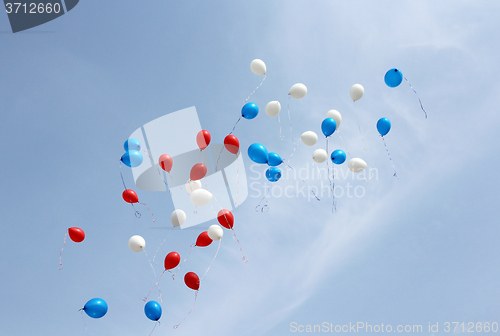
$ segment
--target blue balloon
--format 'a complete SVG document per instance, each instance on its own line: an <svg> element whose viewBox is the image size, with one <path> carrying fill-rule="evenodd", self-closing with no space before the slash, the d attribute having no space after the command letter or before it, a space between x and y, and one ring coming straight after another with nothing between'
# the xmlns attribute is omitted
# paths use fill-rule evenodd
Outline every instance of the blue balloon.
<svg viewBox="0 0 500 336"><path fill-rule="evenodd" d="M126 140L124 144L124 148L126 152L131 150L140 151L141 147L141 146L140 142L137 139L131 138L127 140Z"/></svg>
<svg viewBox="0 0 500 336"><path fill-rule="evenodd" d="M142 164L143 160L143 156L139 151L131 150L133 151L128 151L124 154L122 155L121 160L123 163L129 167L137 167Z"/></svg>
<svg viewBox="0 0 500 336"><path fill-rule="evenodd" d="M83 309L87 315L93 318L100 318L104 316L107 313L108 307L107 303L102 299L98 298L94 298L94 299L89 300L85 305Z"/></svg>
<svg viewBox="0 0 500 336"><path fill-rule="evenodd" d="M327 137L333 134L335 131L337 127L336 121L332 118L327 118L325 119L324 119L321 125L321 127L323 134Z"/></svg>
<svg viewBox="0 0 500 336"><path fill-rule="evenodd" d="M331 155L331 159L334 164L340 164L344 163L346 159L346 155L344 151L337 149L338 150L334 150Z"/></svg>
<svg viewBox="0 0 500 336"><path fill-rule="evenodd" d="M251 119L255 118L258 114L259 110L258 106L254 103L249 102L244 105L242 109L242 116L247 119Z"/></svg>
<svg viewBox="0 0 500 336"><path fill-rule="evenodd" d="M248 149L248 155L253 162L264 164L268 162L268 153L266 148L262 145L258 143L253 143L255 144L250 145Z"/></svg>
<svg viewBox="0 0 500 336"><path fill-rule="evenodd" d="M396 87L400 85L403 79L403 75L401 71L396 68L394 68L387 71L384 78L386 85L392 88Z"/></svg>
<svg viewBox="0 0 500 336"><path fill-rule="evenodd" d="M391 128L391 122L386 118L380 118L377 123L377 129L378 131L381 136L385 136L390 130Z"/></svg>
<svg viewBox="0 0 500 336"><path fill-rule="evenodd" d="M266 178L271 182L275 182L279 180L281 176L281 172L279 168L274 167L270 167L266 172Z"/></svg>
<svg viewBox="0 0 500 336"><path fill-rule="evenodd" d="M283 161L281 157L276 153L270 152L272 153L268 153L268 160L267 164L270 166L277 166L284 162Z"/></svg>
<svg viewBox="0 0 500 336"><path fill-rule="evenodd" d="M155 301L150 301L148 302L147 302L144 309L145 313L145 314L150 320L154 321L158 321L160 318L162 314L162 309L159 303Z"/></svg>

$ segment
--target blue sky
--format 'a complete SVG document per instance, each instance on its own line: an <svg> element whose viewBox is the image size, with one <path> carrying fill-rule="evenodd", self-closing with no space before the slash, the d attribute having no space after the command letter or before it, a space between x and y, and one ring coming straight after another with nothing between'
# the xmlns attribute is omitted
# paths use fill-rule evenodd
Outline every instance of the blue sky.
<svg viewBox="0 0 500 336"><path fill-rule="evenodd" d="M500 322L497 200L499 97L499 4L493 1L398 1L349 1L158 2L153 5L111 0L104 3L83 0L71 12L54 21L22 33L12 34L6 14L0 16L0 110L3 127L0 140L4 145L0 198L4 249L0 284L2 333L6 335L86 335L79 309L94 296L106 299L110 311L100 320L84 316L89 335L148 335L155 324L144 316L142 300L156 280L145 255L128 250L127 240L135 234L145 237L150 258L169 232L152 227L169 227L173 205L166 194L136 190L140 200L148 204L158 221L153 224L145 208L139 220L123 200L118 161L123 152L123 142L138 127L165 114L195 105L202 125L219 144L231 130L246 98L263 79L250 71L249 62L258 57L267 64L267 79L251 98L262 110L254 120L241 120L234 134L240 139L249 182L264 187L245 151L251 143L259 142L286 158L293 152L286 114L288 89L299 81L309 88L306 98L289 101L295 139L308 129L320 133L320 124L329 109L342 112L341 133L344 143L334 134L329 143L330 149L347 147L353 156L362 157L378 174L367 182L351 175L336 181L336 188L359 187L363 197L337 197L337 213L331 213L331 199L324 195L319 202L303 196L271 197L267 214L254 211L261 198L251 195L234 213L236 232L249 263L242 263L239 247L226 230L218 257L202 282L194 310L176 331L172 327L189 313L195 294L180 281L163 277L161 284L163 316L153 335L291 335L290 324L311 325L326 322L341 325L360 322L376 325L422 325L427 336L427 325L439 323L439 335L445 335L444 322ZM159 255L175 250L185 257L199 232L193 229L173 232L160 249ZM204 273L218 248L194 249L181 271ZM392 90L382 82L386 70L397 66L416 89L430 118L425 119L415 94L406 83ZM315 170L311 151L324 146L323 138L312 148L300 143L291 163L295 169ZM393 129L385 138L400 179L392 178L393 170L374 124L381 116L391 119ZM68 240L63 255L64 270L58 271L59 254L66 230L74 225L85 230L87 239L79 245ZM266 104L274 99L282 102L283 142L280 138L278 120L263 113ZM357 82L365 87L365 96L353 105L348 89ZM278 188L302 186L302 182L290 176L275 183ZM318 186L329 181L310 177L307 185ZM125 182L133 186L132 173L124 169ZM358 117L364 139L362 143L354 112ZM338 168L347 173L346 163Z"/></svg>

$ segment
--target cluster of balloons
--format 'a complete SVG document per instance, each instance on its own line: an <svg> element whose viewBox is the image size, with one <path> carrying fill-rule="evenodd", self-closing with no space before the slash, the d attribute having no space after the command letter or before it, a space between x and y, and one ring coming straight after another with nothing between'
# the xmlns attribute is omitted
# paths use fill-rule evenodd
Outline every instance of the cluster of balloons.
<svg viewBox="0 0 500 336"><path fill-rule="evenodd" d="M249 146L248 151L248 155L253 162L261 164L266 164L271 168L268 168L265 174L267 179L271 182L277 182L281 177L281 170L276 166L282 165L283 161L279 154L273 152L269 153L265 147L261 144L257 143L254 143Z"/></svg>
<svg viewBox="0 0 500 336"><path fill-rule="evenodd" d="M124 144L125 153L122 155L121 160L126 166L131 167L137 167L142 164L143 160L143 156L140 152L141 146L140 142L136 139L131 138L127 140Z"/></svg>

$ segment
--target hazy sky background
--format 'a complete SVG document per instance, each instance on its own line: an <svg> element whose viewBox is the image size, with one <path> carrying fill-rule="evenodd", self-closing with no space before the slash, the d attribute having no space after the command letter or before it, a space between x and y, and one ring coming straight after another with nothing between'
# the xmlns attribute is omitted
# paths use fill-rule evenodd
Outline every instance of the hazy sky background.
<svg viewBox="0 0 500 336"><path fill-rule="evenodd" d="M439 323L439 335L445 335L444 322L500 322L498 191L499 62L500 4L495 1L185 1L179 2L81 1L72 11L58 19L22 33L11 34L7 14L0 15L0 111L2 119L1 236L3 241L0 316L1 334L13 336L87 335L79 310L90 298L104 298L110 309L101 320L83 315L90 335L149 335L155 323L145 318L143 298L157 281L144 254L129 251L127 240L137 233L145 238L150 259L169 231L153 227L169 227L173 206L168 194L136 190L141 201L147 203L158 220L153 224L147 210L138 206L143 215L137 220L130 205L123 202L119 165L125 139L139 126L168 113L195 105L203 128L210 131L213 141L220 144L235 124L245 99L263 79L250 71L250 61L260 57L267 65L267 79L251 98L261 109L256 119L240 121L234 134L239 137L250 184L260 191L266 181L253 171L265 172L265 167L253 167L245 151L251 143L258 142L287 159L293 150L286 113L289 87L301 81L309 88L306 98L289 101L295 140L308 129L321 134L320 124L329 109L338 109L344 118L340 129L344 144L335 133L329 141L330 150L347 146L353 156L362 157L377 174L367 182L347 173L347 163L339 167L347 177L336 181L336 188L359 187L364 197L337 197L337 213L331 214L332 199L325 193L319 202L302 195L269 198L269 213L255 212L261 198L252 189L248 199L234 211L236 233L249 263L243 263L238 244L226 229L219 255L203 280L194 309L176 331L171 327L185 319L196 295L181 280L187 270L203 275L218 247L195 248L173 282L166 273L161 282L163 316L153 335L289 335L292 321L302 325L328 323L341 325L360 322L376 325L423 325L423 334L429 335L428 325ZM200 230L174 231L160 248L156 272L161 274L163 257L172 250L186 256L197 236L215 221L200 226ZM311 152L325 146L323 137L313 148L300 143L291 164L297 170L316 171ZM429 116L426 120L416 96L406 82L391 90L383 81L386 70L397 66L417 91ZM380 116L390 118L393 128L385 138L400 179L392 178L393 170L375 126ZM67 228L75 226L84 229L87 238L80 245L68 239L63 254L64 270L58 270L59 254ZM285 140L280 140L278 120L264 114L265 105L273 99L282 102L281 123ZM365 96L353 105L348 89L357 82L365 87ZM290 175L276 183L277 188L304 186ZM308 175L306 182L313 187L329 181ZM122 169L127 184L134 186L130 170ZM353 112L358 116L366 151ZM150 298L158 300L157 289Z"/></svg>

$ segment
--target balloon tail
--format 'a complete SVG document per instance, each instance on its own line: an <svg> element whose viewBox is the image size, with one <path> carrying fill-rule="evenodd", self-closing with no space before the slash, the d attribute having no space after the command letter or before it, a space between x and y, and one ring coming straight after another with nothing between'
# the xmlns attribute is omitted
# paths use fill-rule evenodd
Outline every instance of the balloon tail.
<svg viewBox="0 0 500 336"><path fill-rule="evenodd" d="M320 199L312 189L311 192L316 199L316 200L320 201ZM286 164L288 168L289 168L295 172L295 169L288 164ZM307 184L299 175L299 179L307 186Z"/></svg>
<svg viewBox="0 0 500 336"><path fill-rule="evenodd" d="M346 151L350 158L352 158L352 157L344 141L343 140L342 136L341 138L340 130L338 130L336 131L339 136L339 139L340 137L342 143L346 150Z"/></svg>
<svg viewBox="0 0 500 336"><path fill-rule="evenodd" d="M353 109L357 123L359 132L363 143L364 149L364 151L367 151L366 142L365 144L364 138L362 134L362 132L358 118L356 111L355 104L355 102L353 102L354 107Z"/></svg>
<svg viewBox="0 0 500 336"><path fill-rule="evenodd" d="M194 302L190 310L184 319L178 324L173 326L174 329L177 329L180 325L183 321L184 322L189 315L192 311L194 309L198 293L198 289L197 291L196 289Z"/></svg>
<svg viewBox="0 0 500 336"><path fill-rule="evenodd" d="M393 167L394 171L394 172L393 176L397 178L398 179L399 179L397 175L396 169L393 161L391 157L390 153L386 144L385 139L383 136L381 136L383 140L384 145L388 155L390 161Z"/></svg>
<svg viewBox="0 0 500 336"><path fill-rule="evenodd" d="M89 334L88 335L88 330L83 314L84 309L82 307L79 311L81 312L81 316L85 329L86 335L88 336Z"/></svg>
<svg viewBox="0 0 500 336"><path fill-rule="evenodd" d="M335 197L334 191L335 185L333 180L334 178L335 178L334 173L334 166L333 169L332 173L333 175L333 179L332 178L330 174L329 163L329 159L328 157L326 161L327 165L327 170L328 178L329 180L332 193L332 213L335 213L336 210ZM326 139L326 148L327 154L329 153L328 148L328 136Z"/></svg>
<svg viewBox="0 0 500 336"><path fill-rule="evenodd" d="M291 97L289 94L288 102L287 106L290 129L290 134L291 140L295 147L297 147L297 143L294 141L293 134L292 123L291 118L289 105Z"/></svg>
<svg viewBox="0 0 500 336"><path fill-rule="evenodd" d="M205 276L208 272L216 258L219 252L222 240L222 239L223 238L219 239L219 244L215 255L207 269L204 274L200 280L200 282L202 281Z"/></svg>
<svg viewBox="0 0 500 336"><path fill-rule="evenodd" d="M175 280L175 276L181 267L183 263L187 260L190 255L195 247L196 247L196 243L195 243L191 245L191 249L190 251L184 260L180 263L175 272L172 276L172 279Z"/></svg>
<svg viewBox="0 0 500 336"><path fill-rule="evenodd" d="M156 221L154 217L154 215L151 211L149 207L144 203L138 203L142 205L143 205L148 209L152 216L153 220L154 223Z"/></svg>
<svg viewBox="0 0 500 336"><path fill-rule="evenodd" d="M152 269L153 273L155 277L156 279L157 277L157 275L152 263L147 254L146 250L144 249L143 251ZM161 290L159 287L159 296L160 302L162 302L161 297Z"/></svg>
<svg viewBox="0 0 500 336"><path fill-rule="evenodd" d="M237 242L239 246L241 252L243 256L242 259L245 264L246 262L247 264L248 260L245 256L240 242L238 239L233 227L231 225L231 229L233 232L233 237Z"/></svg>
<svg viewBox="0 0 500 336"><path fill-rule="evenodd" d="M59 269L60 270L64 269L63 268L62 259L62 254L66 243L67 233L66 231L64 239L63 246L60 252Z"/></svg>
<svg viewBox="0 0 500 336"><path fill-rule="evenodd" d="M279 130L280 134L278 135L280 135L280 139L283 141L285 137L284 136L282 133L282 128L281 124L280 115L278 114Z"/></svg>
<svg viewBox="0 0 500 336"><path fill-rule="evenodd" d="M245 104L247 103L249 99L256 91L257 90L260 88L265 80L267 75L264 75L264 77L260 84L259 84L247 98L244 103Z"/></svg>
<svg viewBox="0 0 500 336"><path fill-rule="evenodd" d="M270 188L267 188L267 181L264 187L264 190L267 189L267 192L256 207L255 210L257 212L267 212L269 211L268 200L270 192ZM265 200L265 204L261 205L264 200Z"/></svg>
<svg viewBox="0 0 500 336"><path fill-rule="evenodd" d="M420 106L422 110L424 113L426 120L427 118L427 114L423 106L418 94L414 88L412 86L406 77L403 77L405 81L409 84L410 87L417 96L418 100L419 100Z"/></svg>
<svg viewBox="0 0 500 336"><path fill-rule="evenodd" d="M160 276L160 277L153 287L150 290L147 296L143 299L141 300L145 302L146 302L154 288L158 285L162 277L166 270L164 270Z"/></svg>
<svg viewBox="0 0 500 336"><path fill-rule="evenodd" d="M156 322L153 329L149 335L150 336L151 336L156 328L160 323L161 322L157 321Z"/></svg>
<svg viewBox="0 0 500 336"><path fill-rule="evenodd" d="M160 248L165 242L172 232L175 227L172 227L170 231L167 235L163 241L158 247L156 251L154 256L153 257L153 263L157 264L156 260L155 262L156 255L157 255Z"/></svg>

